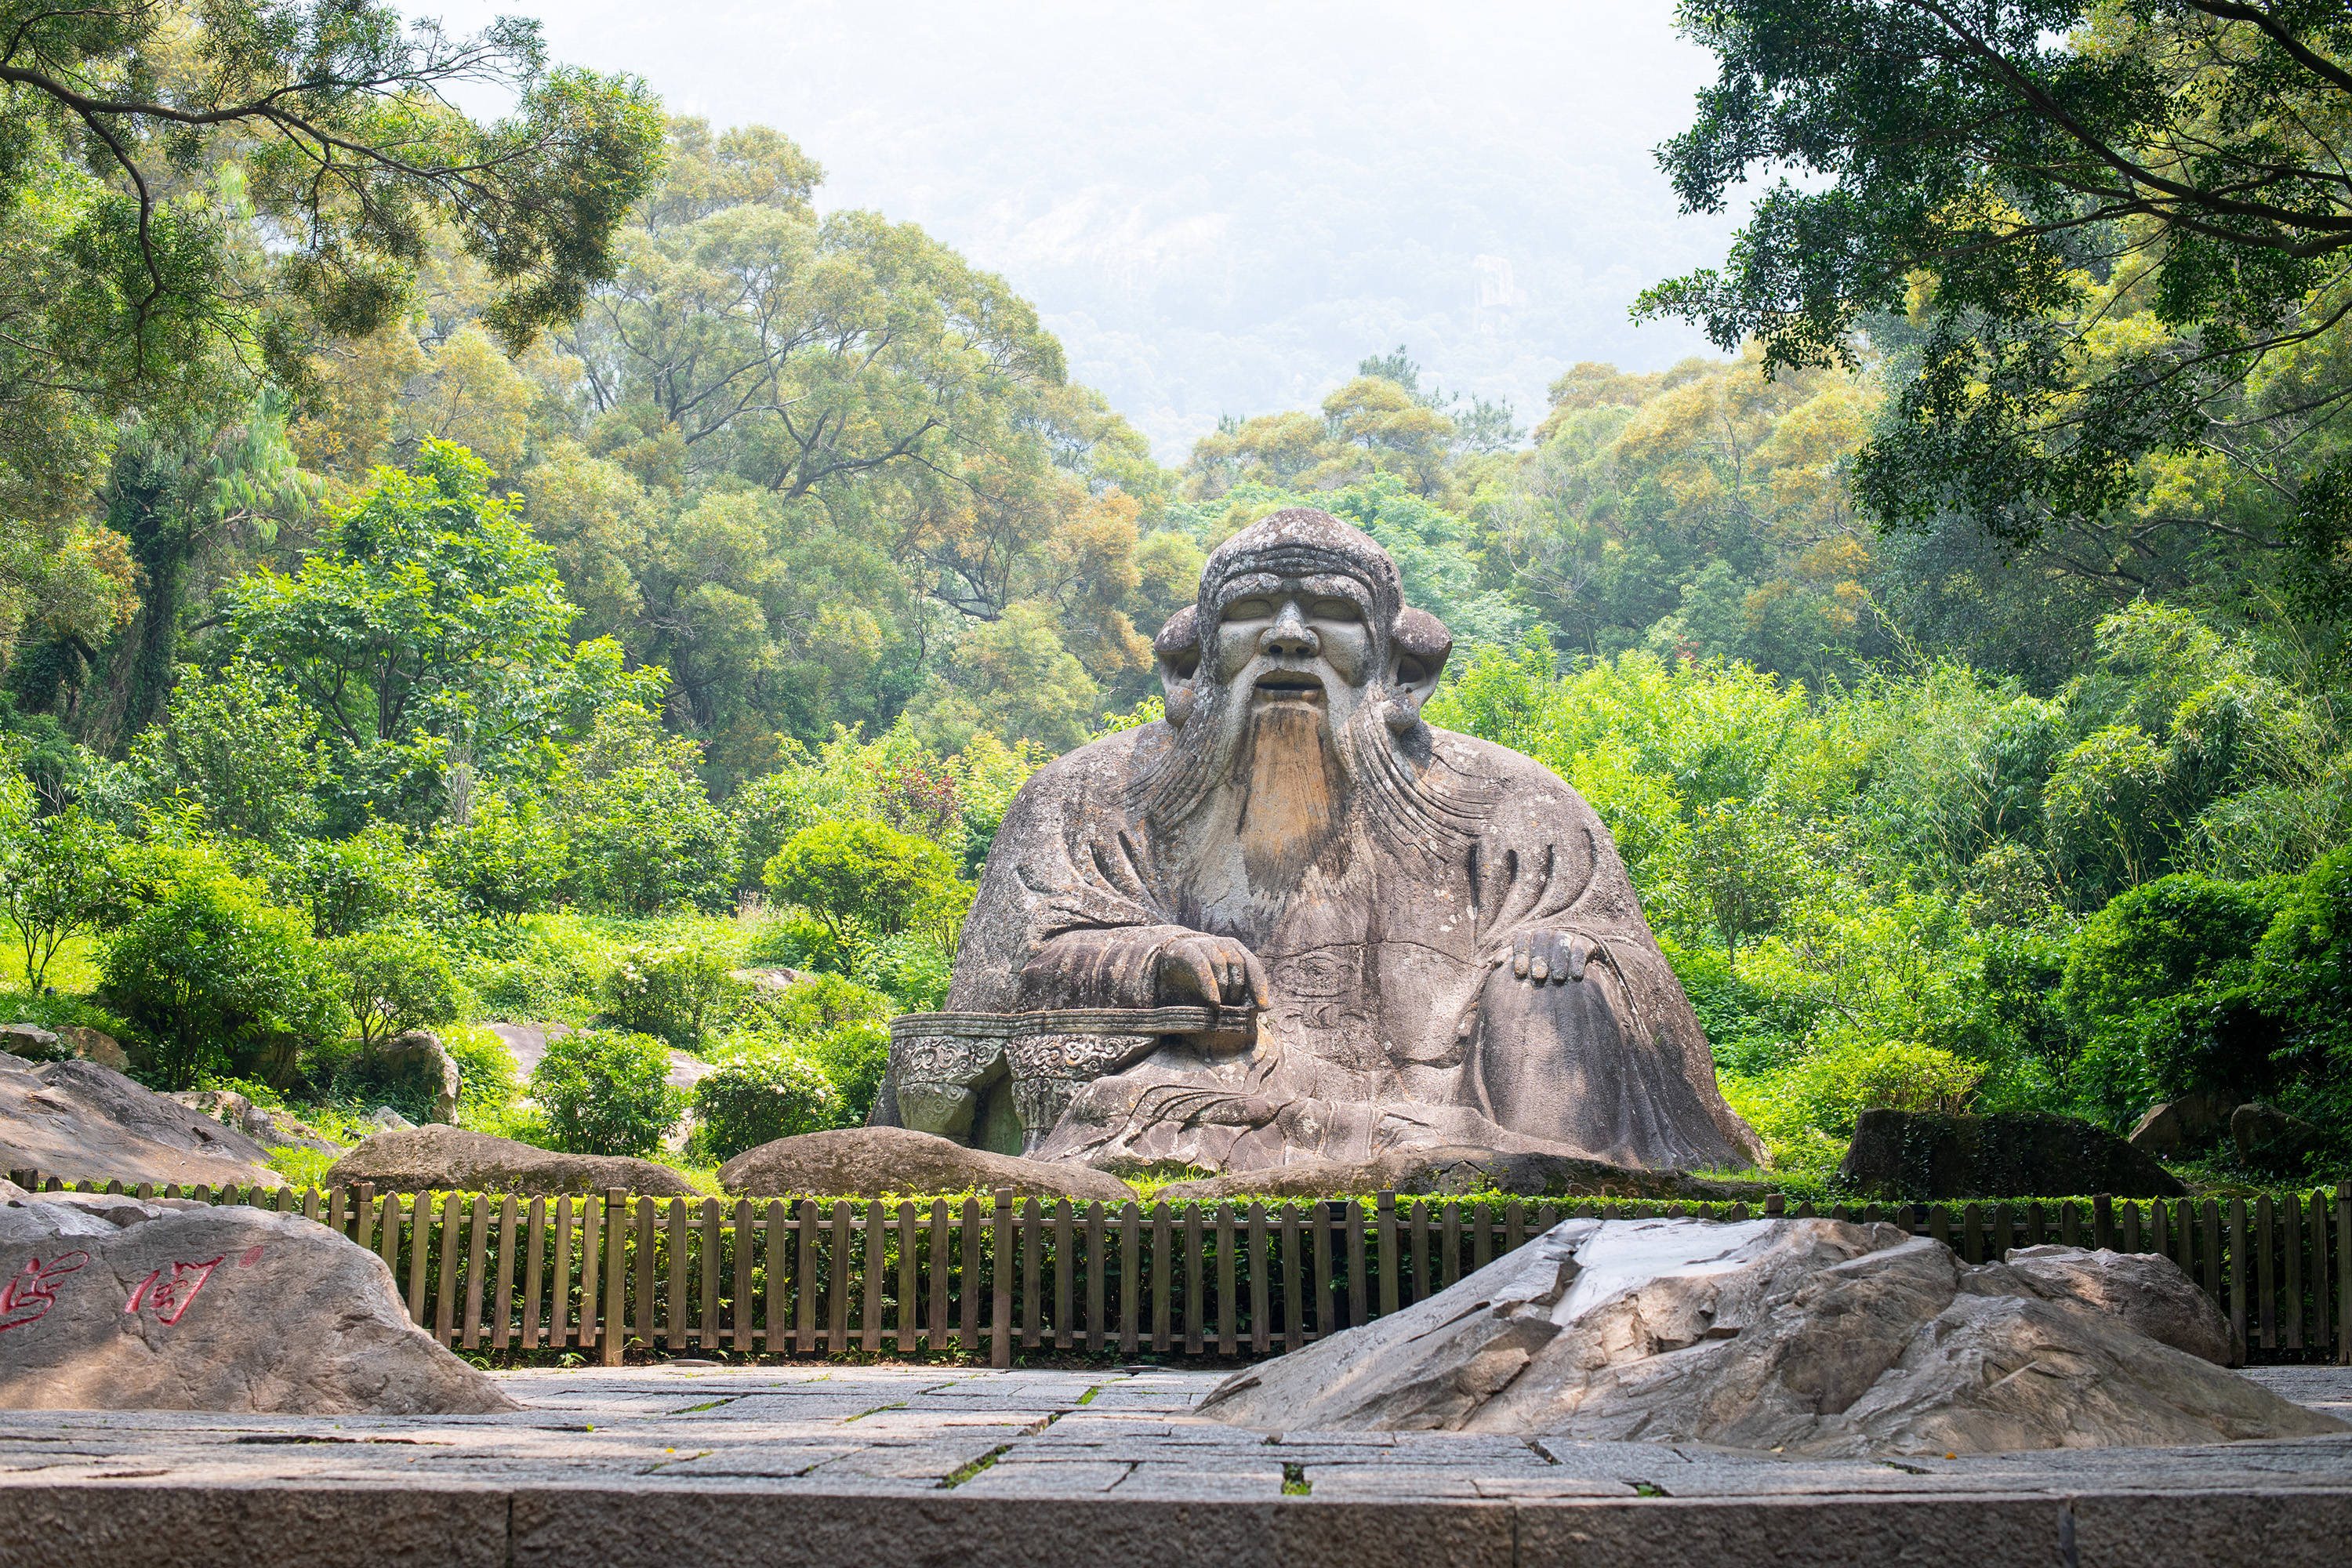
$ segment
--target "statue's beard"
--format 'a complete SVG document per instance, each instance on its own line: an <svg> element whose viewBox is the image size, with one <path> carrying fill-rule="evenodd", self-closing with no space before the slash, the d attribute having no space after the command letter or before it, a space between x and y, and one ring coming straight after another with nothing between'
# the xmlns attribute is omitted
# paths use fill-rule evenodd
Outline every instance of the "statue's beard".
<svg viewBox="0 0 2352 1568"><path fill-rule="evenodd" d="M1342 822L1350 788L1339 753L1325 738L1320 709L1296 701L1256 707L1247 714L1248 763L1234 783L1239 796L1234 826L1252 891L1261 895L1297 889Z"/></svg>

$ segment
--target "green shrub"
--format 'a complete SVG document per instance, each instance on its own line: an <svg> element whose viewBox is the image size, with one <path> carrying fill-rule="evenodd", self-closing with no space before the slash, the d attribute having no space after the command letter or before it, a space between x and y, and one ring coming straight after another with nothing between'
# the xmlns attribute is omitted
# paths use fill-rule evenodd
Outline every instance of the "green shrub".
<svg viewBox="0 0 2352 1568"><path fill-rule="evenodd" d="M837 1125L841 1112L840 1095L822 1068L809 1058L792 1048L761 1045L742 1047L730 1053L712 1072L694 1085L693 1104L698 1121L696 1150L705 1161L720 1163L740 1152L777 1139L819 1131Z"/></svg>
<svg viewBox="0 0 2352 1568"><path fill-rule="evenodd" d="M460 1024L441 1032L442 1044L458 1066L461 1076L458 1121L470 1128L500 1121L510 1113L518 1090L513 1056L497 1036L485 1027Z"/></svg>
<svg viewBox="0 0 2352 1568"><path fill-rule="evenodd" d="M607 1155L645 1155L655 1152L685 1110L686 1096L665 1081L669 1067L667 1052L659 1041L646 1035L589 1029L551 1041L530 1079L530 1091L544 1117L551 1146L567 1152Z"/></svg>
<svg viewBox="0 0 2352 1568"><path fill-rule="evenodd" d="M416 927L381 927L336 939L325 945L330 959L343 983L343 1000L357 1028L362 1048L371 1048L405 1031L442 1025L455 1018L458 1006L450 966L425 931Z"/></svg>
<svg viewBox="0 0 2352 1568"><path fill-rule="evenodd" d="M835 973L813 973L781 990L761 988L752 994L745 1015L758 1031L793 1039L810 1038L852 1022L884 1023L898 1011L888 995Z"/></svg>
<svg viewBox="0 0 2352 1568"><path fill-rule="evenodd" d="M340 1037L352 1026L340 979L303 915L265 902L257 887L237 877L191 875L163 886L156 900L131 917L108 942L101 967L106 994L140 1029L152 1049L151 1069L170 1089L192 1088L201 1071L226 1067L243 1075L282 1080L293 1076L300 1048Z"/></svg>
<svg viewBox="0 0 2352 1568"><path fill-rule="evenodd" d="M768 886L780 896L799 904L823 921L837 942L855 947L857 931L874 939L902 931L960 884L951 859L934 843L869 820L824 822L796 833L769 862L763 876Z"/></svg>
<svg viewBox="0 0 2352 1568"><path fill-rule="evenodd" d="M743 995L746 987L730 977L729 959L706 942L690 942L633 947L623 952L601 987L605 1017L622 1028L656 1036L682 1049L698 1050Z"/></svg>
<svg viewBox="0 0 2352 1568"><path fill-rule="evenodd" d="M839 1100L837 1126L863 1126L877 1097L887 1066L889 1036L887 1026L870 1022L845 1023L805 1040L805 1047L833 1086Z"/></svg>
<svg viewBox="0 0 2352 1568"><path fill-rule="evenodd" d="M493 793L477 803L469 824L444 826L436 836L430 862L435 879L467 913L509 927L523 916L551 904L564 874L568 849L559 827L533 800Z"/></svg>

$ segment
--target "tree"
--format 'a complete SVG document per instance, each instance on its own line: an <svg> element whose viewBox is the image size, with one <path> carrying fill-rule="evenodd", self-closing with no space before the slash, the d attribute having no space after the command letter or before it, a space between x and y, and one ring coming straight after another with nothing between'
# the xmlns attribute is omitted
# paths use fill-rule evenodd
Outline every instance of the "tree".
<svg viewBox="0 0 2352 1568"><path fill-rule="evenodd" d="M356 1026L362 1050L371 1050L404 1032L450 1022L456 1017L457 1006L454 980L447 963L421 928L389 925L341 937L326 944L327 957L342 980L344 1003Z"/></svg>
<svg viewBox="0 0 2352 1568"><path fill-rule="evenodd" d="M16 931L23 947L26 987L39 991L57 951L71 934L96 931L118 911L127 892L117 868L123 843L113 826L73 805L47 816L32 816L29 787L13 769L0 779L0 909Z"/></svg>
<svg viewBox="0 0 2352 1568"><path fill-rule="evenodd" d="M429 859L435 878L468 911L503 927L512 927L522 915L543 908L552 900L564 875L568 847L558 826L535 796L503 792L487 795L473 805L470 821L445 823L436 830Z"/></svg>
<svg viewBox="0 0 2352 1568"><path fill-rule="evenodd" d="M374 813L415 822L441 808L457 770L500 784L543 777L554 762L553 737L581 725L604 703L646 689L645 678L623 671L621 649L605 640L572 647L564 637L575 610L562 596L547 549L531 538L509 502L486 494L487 468L464 449L428 439L413 472L379 468L372 487L338 512L320 547L290 576L264 568L238 588L229 629L239 655L272 666L313 714L331 754L341 816Z"/></svg>
<svg viewBox="0 0 2352 1568"><path fill-rule="evenodd" d="M478 36L453 39L430 21L408 28L388 5L306 0L196 6L181 0L148 0L100 11L55 9L20 1L0 8L9 33L0 75L10 86L5 138L21 152L5 171L12 205L65 163L87 168L65 243L72 268L52 319L11 347L45 353L57 371L124 397L170 381L220 343L251 343L281 384L301 380L294 353L314 331L363 335L398 307L431 224L446 225L500 286L492 318L510 348L577 312L586 289L607 274L613 234L660 164L658 110L641 83L548 66L534 21L505 17ZM457 111L443 92L485 81L514 89L518 114L485 126ZM274 294L257 310L233 232L257 223L279 237L267 259ZM191 172L235 158L234 199L216 205L183 199Z"/></svg>
<svg viewBox="0 0 2352 1568"><path fill-rule="evenodd" d="M260 887L184 856L150 904L131 916L107 941L100 967L107 995L145 1033L156 1050L153 1066L170 1089L193 1088L198 1073L226 1062L233 1070L281 1079L292 1071L299 1049L340 1038L351 1024L339 977L301 915L268 903Z"/></svg>
<svg viewBox="0 0 2352 1568"><path fill-rule="evenodd" d="M569 849L568 879L573 897L585 907L638 915L689 907L714 912L730 907L734 893L736 841L731 821L716 807L696 773L701 750L693 740L665 733L655 715L635 704L618 704L597 714L588 737L572 752L553 785L553 807Z"/></svg>
<svg viewBox="0 0 2352 1568"><path fill-rule="evenodd" d="M824 822L795 834L768 864L764 879L774 892L805 907L824 922L837 942L853 947L853 932L873 937L901 931L945 886L957 881L952 862L935 844L870 821Z"/></svg>
<svg viewBox="0 0 2352 1568"><path fill-rule="evenodd" d="M840 1124L841 1098L821 1067L794 1048L771 1046L746 1046L728 1054L692 1089L698 1139L704 1158L722 1163L743 1152L778 1139L825 1130Z"/></svg>
<svg viewBox="0 0 2352 1568"><path fill-rule="evenodd" d="M258 660L238 658L215 670L184 665L162 720L138 734L131 750L131 763L152 802L177 801L196 806L211 830L258 845L278 846L315 828L320 813L316 792L326 777L320 754L316 719L273 670Z"/></svg>
<svg viewBox="0 0 2352 1568"><path fill-rule="evenodd" d="M1769 370L1855 360L1864 327L1896 353L1905 376L1854 471L1862 504L1887 526L1925 527L1948 510L2011 545L2088 527L2102 536L2087 572L2140 580L2168 532L2184 530L2263 551L2300 547L2308 590L2341 601L2352 489L2334 420L2352 385L2336 369L2352 289L2352 167L2332 127L2352 105L2352 16L2326 0L1995 0L1964 8L1929 0L1731 0L1682 10L1684 29L1722 62L1693 128L1661 150L1686 211L1721 211L1732 184L1773 167L1803 175L1766 191L1722 269L1700 271L1645 293L1643 310L1696 320L1727 350L1755 335ZM2198 503L2194 483L2156 486L2164 501L2110 518L2168 453L2184 481L2203 460L2266 493L2252 514Z"/></svg>

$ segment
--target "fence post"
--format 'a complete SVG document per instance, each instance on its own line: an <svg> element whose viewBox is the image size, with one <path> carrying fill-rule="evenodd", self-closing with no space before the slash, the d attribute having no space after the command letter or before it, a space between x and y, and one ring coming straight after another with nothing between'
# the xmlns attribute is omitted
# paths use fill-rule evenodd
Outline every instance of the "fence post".
<svg viewBox="0 0 2352 1568"><path fill-rule="evenodd" d="M1011 1363L1012 1305L1012 1273L1014 1254L1013 1188L995 1188L992 1233L993 1254L992 1271L992 1330L991 1365L1005 1369Z"/></svg>
<svg viewBox="0 0 2352 1568"><path fill-rule="evenodd" d="M2338 1182L2335 1192L2336 1232L2336 1240L2338 1288L2336 1299L2336 1320L2339 1347L2337 1361L2340 1365L2352 1366L2352 1181Z"/></svg>
<svg viewBox="0 0 2352 1568"><path fill-rule="evenodd" d="M625 1268L626 1233L627 1194L625 1189L614 1187L605 1189L604 1222L604 1282L602 1303L604 1318L604 1328L598 1341L600 1365L615 1366L622 1364L625 1335L626 1282Z"/></svg>

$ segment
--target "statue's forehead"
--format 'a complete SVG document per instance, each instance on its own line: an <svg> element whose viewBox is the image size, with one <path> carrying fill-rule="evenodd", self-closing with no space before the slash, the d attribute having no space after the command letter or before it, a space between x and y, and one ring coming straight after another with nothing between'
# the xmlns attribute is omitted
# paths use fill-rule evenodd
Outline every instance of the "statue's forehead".
<svg viewBox="0 0 2352 1568"><path fill-rule="evenodd" d="M1218 588L1214 599L1219 611L1237 599L1260 595L1346 597L1369 611L1375 602L1370 585L1349 574L1321 573L1293 575L1269 571L1244 572L1227 578Z"/></svg>

